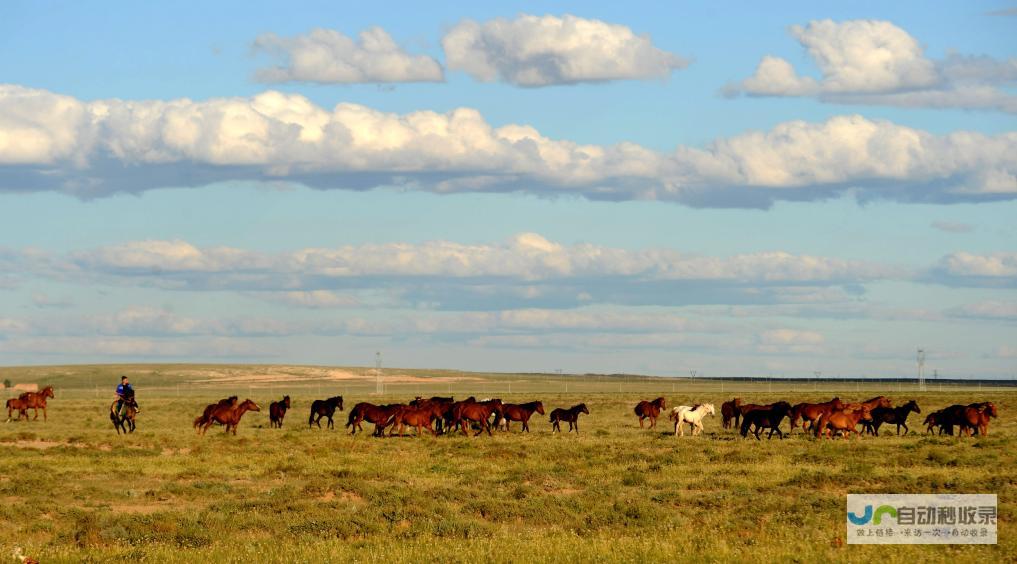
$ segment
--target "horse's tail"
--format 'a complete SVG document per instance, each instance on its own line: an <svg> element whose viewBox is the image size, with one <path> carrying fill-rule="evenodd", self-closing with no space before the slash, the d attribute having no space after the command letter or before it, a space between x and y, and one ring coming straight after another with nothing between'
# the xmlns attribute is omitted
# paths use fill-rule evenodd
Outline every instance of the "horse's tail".
<svg viewBox="0 0 1017 564"><path fill-rule="evenodd" d="M205 415L201 415L194 419L193 426L194 428L198 428L198 427L206 422Z"/></svg>
<svg viewBox="0 0 1017 564"><path fill-rule="evenodd" d="M742 437L747 437L748 431L750 426L750 422L751 418L747 416L743 416L741 424L740 433Z"/></svg>
<svg viewBox="0 0 1017 564"><path fill-rule="evenodd" d="M348 428L352 426L359 412L356 408L355 408L351 410L349 414L348 419L346 426Z"/></svg>

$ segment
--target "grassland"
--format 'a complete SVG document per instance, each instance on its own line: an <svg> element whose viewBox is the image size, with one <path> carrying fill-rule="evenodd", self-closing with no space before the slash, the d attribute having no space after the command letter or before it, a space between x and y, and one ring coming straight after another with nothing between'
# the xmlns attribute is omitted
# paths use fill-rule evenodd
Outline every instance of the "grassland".
<svg viewBox="0 0 1017 564"><path fill-rule="evenodd" d="M1017 550L1012 528L1017 501L1017 393L1005 390L952 389L920 393L847 383L837 390L815 384L731 384L628 378L570 378L421 371L389 371L385 396L373 396L374 382L364 370L303 367L166 366L0 368L0 378L56 385L47 422L0 424L0 563L16 546L45 562L133 560L180 562L318 561L569 562L673 559L719 561L1013 561ZM652 431L639 429L631 412L634 401L663 393L669 402L720 402L736 394L747 400L826 400L832 393L858 400L884 391L898 401L916 398L924 411L977 400L993 400L1001 411L988 437L964 439L921 435L921 416L912 416L914 434L848 441L817 441L799 434L785 441L744 441L711 417L702 437L673 438L665 424ZM310 399L343 393L348 407L357 401L404 401L417 394L449 393L498 396L507 401L543 400L548 409L586 401L592 414L581 419L582 435L552 435L546 418L535 416L530 435L385 439L347 435L341 425L334 431L308 430L305 419ZM1000 544L996 546L856 546L844 544L844 495L853 492L919 493L940 492L1000 494ZM246 415L236 438L214 430L201 439L189 425L202 406L231 392L257 400L264 410ZM138 433L118 438L106 414L117 374L127 372L137 385L142 406ZM268 428L267 403L287 392L294 403L283 430Z"/></svg>

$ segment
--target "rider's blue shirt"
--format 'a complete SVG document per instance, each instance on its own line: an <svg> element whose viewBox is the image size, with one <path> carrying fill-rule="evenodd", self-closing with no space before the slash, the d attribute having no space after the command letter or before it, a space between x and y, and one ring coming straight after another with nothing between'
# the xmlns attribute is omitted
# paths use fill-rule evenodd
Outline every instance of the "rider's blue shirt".
<svg viewBox="0 0 1017 564"><path fill-rule="evenodd" d="M133 394L133 389L130 383L126 384L121 383L117 386L116 390L116 394L121 397Z"/></svg>

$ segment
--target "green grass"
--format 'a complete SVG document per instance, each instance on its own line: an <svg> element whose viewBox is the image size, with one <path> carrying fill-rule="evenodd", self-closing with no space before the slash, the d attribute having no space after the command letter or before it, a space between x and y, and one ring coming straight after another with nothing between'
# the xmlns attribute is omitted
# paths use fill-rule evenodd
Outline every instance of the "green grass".
<svg viewBox="0 0 1017 564"><path fill-rule="evenodd" d="M674 438L664 419L655 431L640 430L630 409L656 389L672 404L695 401L720 403L734 394L716 384L624 379L571 379L567 395L560 378L531 375L472 375L425 371L398 371L424 378L384 397L368 396L373 380L340 382L314 379L315 368L285 368L308 379L287 383L194 384L197 370L231 371L236 375L286 372L278 367L133 366L0 369L0 378L54 384L58 395L50 401L49 422L0 424L0 563L16 546L45 562L133 559L153 561L449 561L644 561L678 557L714 561L1004 561L1017 553L1010 527L1017 503L1017 393L999 390L888 394L898 401L916 398L924 411L977 400L995 400L1001 414L984 439L922 436L921 416L912 415L914 435L871 438L819 442L798 434L785 441L743 440L709 417L703 437ZM385 439L346 435L344 411L335 432L306 429L309 400L345 392L347 408L357 401L396 401L449 389L458 396L491 392L508 401L543 400L547 409L586 401L592 414L580 418L582 435L552 435L546 418L535 414L530 435ZM845 495L852 492L921 493L999 493L1001 543L997 546L851 546L843 544ZM246 415L237 437L224 437L219 427L198 438L189 425L204 405L232 391L259 401L264 411ZM118 438L106 415L116 374L131 373L143 407L137 434ZM813 389L768 391L764 385L744 385L738 394L747 401L828 399L829 393ZM268 429L267 404L288 390L294 403L283 430ZM855 396L847 384L840 397L860 400L876 394L864 388Z"/></svg>

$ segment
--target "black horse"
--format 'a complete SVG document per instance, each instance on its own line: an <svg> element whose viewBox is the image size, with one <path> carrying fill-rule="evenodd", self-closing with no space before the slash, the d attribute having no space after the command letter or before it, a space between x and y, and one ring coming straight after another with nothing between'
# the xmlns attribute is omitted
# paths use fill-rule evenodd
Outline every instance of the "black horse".
<svg viewBox="0 0 1017 564"><path fill-rule="evenodd" d="M334 424L333 417L337 407L341 412L343 409L343 400L342 396L337 396L324 400L316 400L311 404L309 420L309 427L316 424L320 430L320 420L323 416L327 418L327 428L334 429Z"/></svg>
<svg viewBox="0 0 1017 564"><path fill-rule="evenodd" d="M775 431L782 440L785 435L780 431L779 426L783 419L789 416L793 407L786 401L780 401L773 404L768 408L749 411L743 415L743 419L741 425L740 433L743 438L747 437L751 427L755 426L753 434L757 440L759 440L761 431L766 428L771 429L767 439L770 439Z"/></svg>
<svg viewBox="0 0 1017 564"><path fill-rule="evenodd" d="M879 407L872 410L871 413L872 421L862 421L866 431L873 435L878 435L880 426L885 423L896 424L897 428L897 434L900 435L900 430L903 425L906 434L910 431L906 423L908 416L913 412L921 414L921 411L915 400L911 400L907 403L898 407L889 408Z"/></svg>

